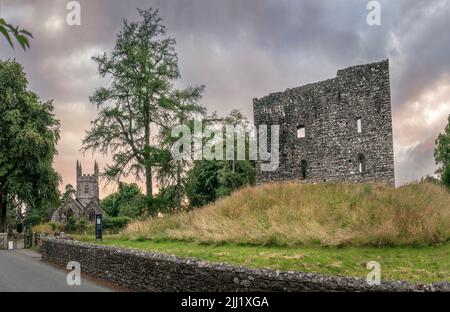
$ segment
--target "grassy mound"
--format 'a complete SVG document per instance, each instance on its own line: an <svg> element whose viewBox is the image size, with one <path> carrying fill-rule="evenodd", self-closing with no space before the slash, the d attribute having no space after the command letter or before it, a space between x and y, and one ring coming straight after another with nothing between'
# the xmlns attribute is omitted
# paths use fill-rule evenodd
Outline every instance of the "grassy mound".
<svg viewBox="0 0 450 312"><path fill-rule="evenodd" d="M443 187L430 183L411 184L397 189L385 185L355 184L310 184L285 183L248 187L243 189L210 205L193 212L133 222L122 233L133 239L171 239L210 243L228 243L266 245L307 245L340 246L348 245L365 246L428 245L448 241L450 237L450 193Z"/></svg>

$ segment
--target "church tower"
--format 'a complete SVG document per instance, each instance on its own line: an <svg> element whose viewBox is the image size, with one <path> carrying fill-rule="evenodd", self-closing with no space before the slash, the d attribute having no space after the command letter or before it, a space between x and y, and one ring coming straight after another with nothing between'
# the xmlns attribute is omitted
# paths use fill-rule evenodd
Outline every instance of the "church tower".
<svg viewBox="0 0 450 312"><path fill-rule="evenodd" d="M83 174L81 164L77 160L77 176L76 199L84 206L88 205L94 199L98 204L99 200L99 175L98 164L95 160L94 169L94 174Z"/></svg>

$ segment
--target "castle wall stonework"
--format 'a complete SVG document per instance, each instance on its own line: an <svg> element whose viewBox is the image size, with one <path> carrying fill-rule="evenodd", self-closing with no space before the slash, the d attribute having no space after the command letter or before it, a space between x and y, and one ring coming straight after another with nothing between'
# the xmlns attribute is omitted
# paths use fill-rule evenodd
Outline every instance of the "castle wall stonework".
<svg viewBox="0 0 450 312"><path fill-rule="evenodd" d="M338 71L335 78L271 94L260 99L253 99L255 125L280 126L280 158L278 170L272 172L260 170L261 162L257 162L257 183L279 181L302 180L320 182L334 181L353 182L379 182L395 185L389 67L389 60L379 62L355 66ZM304 137L299 137L297 131L304 128Z"/></svg>
<svg viewBox="0 0 450 312"><path fill-rule="evenodd" d="M278 271L266 269L252 269L224 264L216 264L196 259L185 259L160 253L117 248L110 246L103 246L53 238L43 238L42 243L42 260L65 267L71 261L80 262L82 274L86 273L92 276L112 282L124 287L139 291L170 291L200 292L223 291L231 292L238 291L289 291L293 292L304 291L450 291L450 283L416 284L397 281L381 281L381 285L369 285L364 279L356 278L289 271Z"/></svg>

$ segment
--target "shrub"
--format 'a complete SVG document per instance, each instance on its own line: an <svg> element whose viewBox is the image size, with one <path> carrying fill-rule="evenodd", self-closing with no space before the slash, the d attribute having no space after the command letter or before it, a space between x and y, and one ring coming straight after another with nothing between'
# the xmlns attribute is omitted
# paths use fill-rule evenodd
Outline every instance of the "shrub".
<svg viewBox="0 0 450 312"><path fill-rule="evenodd" d="M131 219L127 217L105 217L103 220L103 230L107 230L115 232L115 231L119 231L127 226Z"/></svg>
<svg viewBox="0 0 450 312"><path fill-rule="evenodd" d="M81 232L86 231L87 227L87 224L85 219L79 219L77 222L77 227L76 225L77 231L77 232Z"/></svg>
<svg viewBox="0 0 450 312"><path fill-rule="evenodd" d="M102 200L101 200L100 204L102 208L109 216L114 217L120 216L121 217L127 217L134 218L139 216L143 214L145 210L146 198L142 193L138 185L133 183L129 184L120 182L119 185L119 190L116 192L111 194Z"/></svg>
<svg viewBox="0 0 450 312"><path fill-rule="evenodd" d="M24 223L25 226L33 226L31 227L41 224L42 220L41 216L37 214L30 214L25 218Z"/></svg>
<svg viewBox="0 0 450 312"><path fill-rule="evenodd" d="M70 218L64 226L64 231L69 232L75 232L77 229L77 223L75 219L74 218Z"/></svg>

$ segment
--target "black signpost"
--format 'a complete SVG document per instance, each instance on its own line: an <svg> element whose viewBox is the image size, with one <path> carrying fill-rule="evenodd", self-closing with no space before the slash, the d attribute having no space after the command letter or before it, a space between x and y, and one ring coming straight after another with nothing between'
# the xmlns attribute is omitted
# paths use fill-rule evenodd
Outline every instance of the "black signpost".
<svg viewBox="0 0 450 312"><path fill-rule="evenodd" d="M96 241L102 241L102 216L101 214L97 214L95 219L96 225Z"/></svg>

